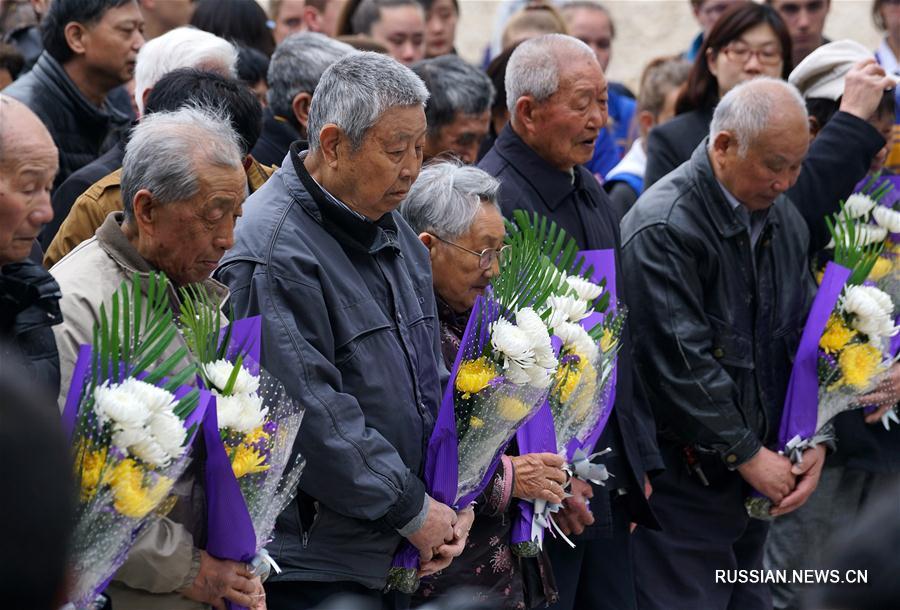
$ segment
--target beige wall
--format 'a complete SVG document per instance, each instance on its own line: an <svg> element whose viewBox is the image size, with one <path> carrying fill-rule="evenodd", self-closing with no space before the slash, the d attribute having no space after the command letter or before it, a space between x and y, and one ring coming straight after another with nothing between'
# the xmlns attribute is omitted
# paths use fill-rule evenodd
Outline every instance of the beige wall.
<svg viewBox="0 0 900 610"><path fill-rule="evenodd" d="M635 89L643 66L651 59L660 55L673 54L685 49L698 30L690 9L689 0L605 0L605 4L611 12L617 28L617 37L614 42L610 74L611 79L624 82ZM458 50L469 61L480 61L485 46L491 35L495 13L500 1L460 0L462 14L457 35ZM853 38L874 49L880 40L870 17L871 0L832 0L833 5L826 26L826 35L833 39Z"/></svg>

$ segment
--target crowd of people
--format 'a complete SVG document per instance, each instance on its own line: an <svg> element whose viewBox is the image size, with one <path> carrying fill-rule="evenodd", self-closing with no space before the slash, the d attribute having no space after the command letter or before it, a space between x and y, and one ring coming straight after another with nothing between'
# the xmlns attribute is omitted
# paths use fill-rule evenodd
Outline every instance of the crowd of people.
<svg viewBox="0 0 900 610"><path fill-rule="evenodd" d="M0 606L13 609L57 610L67 603L66 549L73 513L68 449L58 421L80 352L122 282L161 271L172 281L171 308L182 306L177 288L196 284L226 304L234 317L263 316L261 363L306 410L295 447L306 461L297 496L280 516L268 551L280 568L266 577L206 551L204 476L197 460L176 483L174 506L143 530L105 591L107 609L198 610L232 605L275 610L382 608L610 610L858 610L898 605L896 539L900 538L900 430L879 423L900 401L900 363L853 410L835 418L833 441L808 447L797 464L775 450L793 359L816 288L813 265L830 239L827 220L865 177L900 169L896 85L900 80L900 1L874 0L867 14L886 35L878 49L823 36L831 0L689 0L701 31L686 50L659 45L661 55L644 67L636 93L607 77L616 32L610 11L595 1L503 0L480 66L457 56L456 30L461 10L474 10L455 0L272 0L266 10L255 0L0 0L0 483L7 491L0 513ZM425 450L471 310L500 269L508 219L521 209L553 220L584 250L615 251L615 293L629 311L617 360L614 410L597 443L611 477L599 485L567 475L564 458L553 453L520 453L513 441L473 506L449 506L428 495L424 481ZM509 537L520 499L558 503L555 523L576 545L549 536L536 558L513 554ZM762 581L763 571L816 569L869 569L868 586ZM421 586L412 596L384 589L394 553L405 540L419 550ZM748 517L744 502L753 489L773 500L772 522Z"/></svg>

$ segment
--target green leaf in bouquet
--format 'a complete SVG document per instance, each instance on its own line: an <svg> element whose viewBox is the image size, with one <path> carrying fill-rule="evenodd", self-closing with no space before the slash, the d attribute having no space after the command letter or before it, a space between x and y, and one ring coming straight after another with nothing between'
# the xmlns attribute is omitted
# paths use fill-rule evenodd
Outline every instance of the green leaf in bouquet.
<svg viewBox="0 0 900 610"><path fill-rule="evenodd" d="M222 391L224 395L228 396L232 394L243 362L243 354L238 354L233 366L232 370Z"/></svg>
<svg viewBox="0 0 900 610"><path fill-rule="evenodd" d="M834 253L834 262L847 268L852 272L847 284L858 285L865 281L881 254L884 247L884 243L865 243L865 232L858 229L863 221L851 218L845 211L844 203L840 203L840 213L834 214L832 218L825 218L827 227L835 244Z"/></svg>
<svg viewBox="0 0 900 610"><path fill-rule="evenodd" d="M201 363L210 363L218 360L225 359L231 339L231 323L227 326L224 338L219 339L222 302L217 296L212 295L200 285L189 285L180 289L181 305L181 313L179 323L183 330L189 348L194 357ZM213 387L202 366L198 369L207 386ZM229 323L232 318L230 309L228 315ZM236 369L234 374L236 379Z"/></svg>

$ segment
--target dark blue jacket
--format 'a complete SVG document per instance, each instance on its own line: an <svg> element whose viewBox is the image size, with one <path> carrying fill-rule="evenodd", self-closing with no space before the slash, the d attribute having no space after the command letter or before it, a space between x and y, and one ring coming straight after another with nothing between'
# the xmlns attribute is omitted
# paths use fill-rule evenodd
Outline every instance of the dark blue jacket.
<svg viewBox="0 0 900 610"><path fill-rule="evenodd" d="M629 302L619 254L620 250L618 221L613 212L607 196L591 173L582 166L575 167L574 176L551 167L507 125L503 130L491 150L479 164L481 168L501 181L500 201L503 214L509 217L516 208L534 211L553 220L575 239L580 249L615 249L617 261L617 295L627 306ZM627 322L622 349L619 353L616 398L612 416L597 446L613 448L615 457L606 464L617 477L606 484L626 487L631 520L654 528L657 524L643 495L644 474L662 470L663 466L656 442L653 417L639 387L634 381L629 330L631 324ZM604 505L601 493L595 488L595 499L590 503L597 522L593 528L608 529L611 525L608 504Z"/></svg>
<svg viewBox="0 0 900 610"><path fill-rule="evenodd" d="M383 588L393 554L402 540L397 530L416 516L423 506L425 489L421 478L425 452L441 397L442 365L429 253L396 211L375 222L363 220L329 200L309 175L293 146L280 169L246 201L236 232L236 244L223 259L215 276L229 286L236 316L263 315L262 365L283 382L288 392L306 408L296 447L306 460L298 498L278 518L274 541L268 548L284 571L273 579L325 582L352 581L370 588Z"/></svg>

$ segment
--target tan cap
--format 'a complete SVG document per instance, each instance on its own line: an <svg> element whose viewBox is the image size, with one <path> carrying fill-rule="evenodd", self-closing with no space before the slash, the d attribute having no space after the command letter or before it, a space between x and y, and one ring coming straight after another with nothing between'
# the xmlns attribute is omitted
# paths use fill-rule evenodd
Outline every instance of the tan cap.
<svg viewBox="0 0 900 610"><path fill-rule="evenodd" d="M823 98L837 101L843 94L846 75L855 64L863 60L874 58L874 54L860 43L848 39L833 42L820 46L797 65L791 73L788 80L800 91L804 98ZM899 78L888 75L897 83Z"/></svg>

